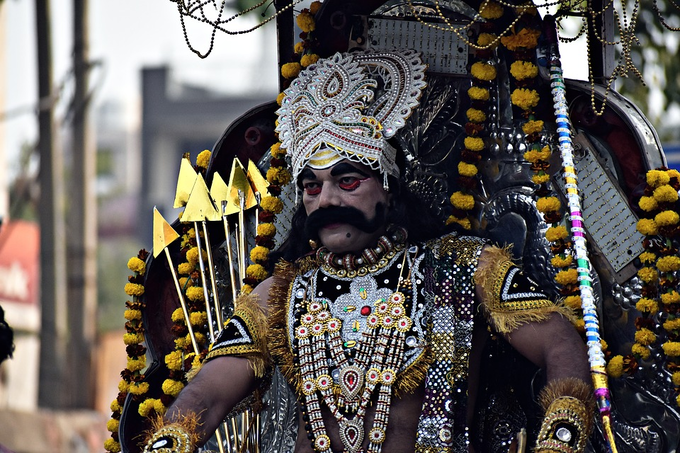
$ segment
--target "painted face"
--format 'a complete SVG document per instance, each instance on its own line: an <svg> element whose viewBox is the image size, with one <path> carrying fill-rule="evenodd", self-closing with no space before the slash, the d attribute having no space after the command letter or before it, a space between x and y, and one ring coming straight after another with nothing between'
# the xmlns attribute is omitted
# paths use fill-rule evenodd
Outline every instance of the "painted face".
<svg viewBox="0 0 680 453"><path fill-rule="evenodd" d="M360 252L376 243L378 238L385 232L386 225L385 218L390 196L382 186L382 177L366 166L346 160L344 160L327 169L317 170L307 167L300 173L300 180L303 190L303 203L308 217L306 225L307 234L311 237L317 237L333 253Z"/></svg>

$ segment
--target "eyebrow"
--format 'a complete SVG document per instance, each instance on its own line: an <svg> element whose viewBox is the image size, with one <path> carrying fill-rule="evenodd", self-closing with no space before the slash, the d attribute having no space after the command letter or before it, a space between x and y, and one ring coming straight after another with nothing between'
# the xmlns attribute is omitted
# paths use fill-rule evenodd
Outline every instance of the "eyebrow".
<svg viewBox="0 0 680 453"><path fill-rule="evenodd" d="M330 172L331 176L336 176L348 173L357 173L365 177L369 177L371 175L348 163L344 162L345 163L340 163L333 167Z"/></svg>

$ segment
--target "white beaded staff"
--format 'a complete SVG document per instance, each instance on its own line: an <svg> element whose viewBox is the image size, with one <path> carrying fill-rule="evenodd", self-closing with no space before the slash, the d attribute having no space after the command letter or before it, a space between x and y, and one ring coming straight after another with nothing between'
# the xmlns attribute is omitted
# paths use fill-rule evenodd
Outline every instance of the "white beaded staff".
<svg viewBox="0 0 680 453"><path fill-rule="evenodd" d="M591 265L588 256L577 178L574 162L571 125L569 120L566 97L566 91L557 43L557 33L553 18L547 15L544 19L544 31L550 43L549 63L552 94L556 119L559 147L568 202L571 237L574 245L580 294L584 320L590 367L594 388L594 394L597 401L608 448L611 453L617 453L611 422L611 397L607 382L606 363L602 349L599 325L592 285Z"/></svg>

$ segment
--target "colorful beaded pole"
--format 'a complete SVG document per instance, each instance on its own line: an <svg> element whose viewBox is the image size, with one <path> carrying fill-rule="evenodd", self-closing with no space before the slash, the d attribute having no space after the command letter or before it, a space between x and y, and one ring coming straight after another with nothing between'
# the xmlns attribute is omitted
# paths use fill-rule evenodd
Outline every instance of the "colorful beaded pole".
<svg viewBox="0 0 680 453"><path fill-rule="evenodd" d="M607 382L606 363L602 349L598 318L593 291L590 261L588 257L576 171L574 165L574 158L572 138L572 131L567 109L566 90L557 43L557 32L552 17L546 16L544 20L545 28L544 30L550 44L549 62L550 68L551 90L555 111L558 141L570 215L570 229L576 257L579 288L581 296L591 374L594 390L609 451L613 453L617 453L611 422L611 397Z"/></svg>

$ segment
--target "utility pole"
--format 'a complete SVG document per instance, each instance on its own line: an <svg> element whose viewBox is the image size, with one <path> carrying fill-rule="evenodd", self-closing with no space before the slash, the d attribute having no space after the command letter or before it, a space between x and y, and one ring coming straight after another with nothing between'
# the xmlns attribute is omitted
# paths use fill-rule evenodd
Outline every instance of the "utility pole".
<svg viewBox="0 0 680 453"><path fill-rule="evenodd" d="M49 0L35 0L38 67L39 127L40 183L40 265L41 277L40 290L41 312L41 340L38 400L40 407L59 408L64 406L65 400L67 322L64 233L63 214L63 165L62 158L54 147L54 115L52 85L51 36Z"/></svg>
<svg viewBox="0 0 680 453"><path fill-rule="evenodd" d="M69 344L69 368L70 406L74 408L92 408L94 404L94 373L93 360L96 336L96 274L97 270L96 251L97 229L95 192L93 187L96 175L96 153L90 137L89 122L90 100L88 96L89 65L88 44L89 37L87 21L88 0L73 0L74 47L73 54L73 63L75 79L74 98L72 106L72 157L67 223L68 300L69 304L68 315L70 339Z"/></svg>

